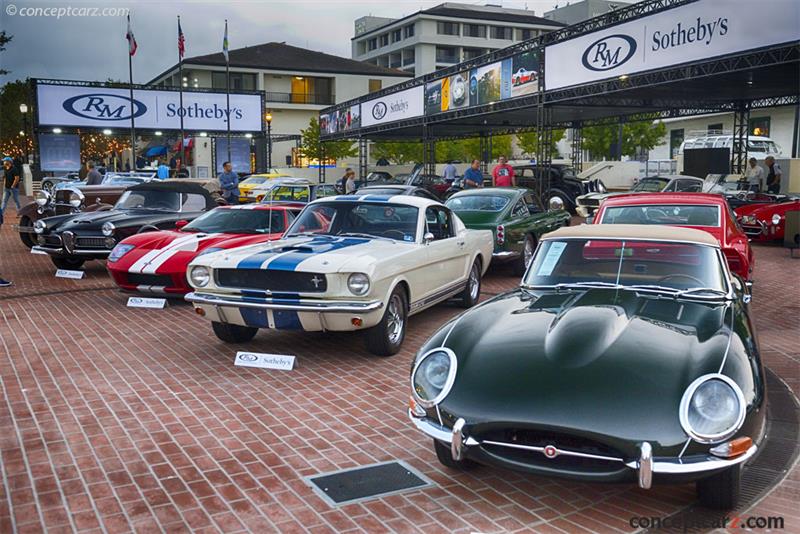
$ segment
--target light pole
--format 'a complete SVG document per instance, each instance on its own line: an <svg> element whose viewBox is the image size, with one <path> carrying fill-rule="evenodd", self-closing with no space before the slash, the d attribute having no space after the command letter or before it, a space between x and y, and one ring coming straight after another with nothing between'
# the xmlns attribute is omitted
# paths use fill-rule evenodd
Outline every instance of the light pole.
<svg viewBox="0 0 800 534"><path fill-rule="evenodd" d="M271 111L267 111L265 118L267 126L267 173L271 172L272 164L272 149L271 128L272 116Z"/></svg>
<svg viewBox="0 0 800 534"><path fill-rule="evenodd" d="M27 133L28 133L27 119L28 105L23 103L19 105L20 114L22 114L23 124L23 132L24 154L24 161L27 165L29 156L28 149Z"/></svg>

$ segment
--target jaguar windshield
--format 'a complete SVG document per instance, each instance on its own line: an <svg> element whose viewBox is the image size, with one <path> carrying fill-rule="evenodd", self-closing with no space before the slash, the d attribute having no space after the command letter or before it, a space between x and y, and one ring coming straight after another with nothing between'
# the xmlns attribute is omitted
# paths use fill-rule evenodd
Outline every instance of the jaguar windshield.
<svg viewBox="0 0 800 534"><path fill-rule="evenodd" d="M719 298L727 295L728 288L724 269L717 250L712 247L699 244L638 240L580 239L544 240L539 248L525 277L523 286L530 288L551 288L564 289L602 287L708 298Z"/></svg>
<svg viewBox="0 0 800 534"><path fill-rule="evenodd" d="M316 235L389 238L398 241L415 242L417 237L418 208L400 204L340 201L310 204L292 224L287 232L286 237L302 235Z"/></svg>
<svg viewBox="0 0 800 534"><path fill-rule="evenodd" d="M263 209L215 209L199 217L182 229L186 232L217 233L248 234L265 234L282 233L286 227L284 221L283 210Z"/></svg>

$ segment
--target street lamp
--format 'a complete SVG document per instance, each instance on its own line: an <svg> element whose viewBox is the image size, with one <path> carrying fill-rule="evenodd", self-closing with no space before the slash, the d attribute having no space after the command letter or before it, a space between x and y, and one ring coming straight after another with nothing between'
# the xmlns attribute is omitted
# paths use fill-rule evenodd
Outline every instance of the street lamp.
<svg viewBox="0 0 800 534"><path fill-rule="evenodd" d="M23 134L24 152L25 162L28 163L29 154L28 153L28 148L27 131L28 133L27 119L28 105L22 102L19 106L20 113L22 114L23 126Z"/></svg>
<svg viewBox="0 0 800 534"><path fill-rule="evenodd" d="M267 158L267 173L271 172L272 164L272 149L271 128L272 116L271 111L267 111L265 118L267 125L267 141L268 145Z"/></svg>

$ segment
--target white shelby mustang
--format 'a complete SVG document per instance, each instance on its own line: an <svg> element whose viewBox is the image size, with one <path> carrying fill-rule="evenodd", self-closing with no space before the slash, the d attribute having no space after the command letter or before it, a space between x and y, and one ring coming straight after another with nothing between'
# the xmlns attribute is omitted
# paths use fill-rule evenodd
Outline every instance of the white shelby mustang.
<svg viewBox="0 0 800 534"><path fill-rule="evenodd" d="M199 314L211 320L215 335L227 342L245 342L253 338L259 328L292 329L311 331L344 331L367 330L367 348L374 354L388 356L398 352L405 336L408 316L450 298L457 297L466 308L475 305L480 295L481 278L492 258L493 236L489 230L468 230L459 218L442 204L424 198L405 196L366 195L330 197L311 202L295 220L281 240L199 256L189 264L187 276L195 291L185 296Z"/></svg>

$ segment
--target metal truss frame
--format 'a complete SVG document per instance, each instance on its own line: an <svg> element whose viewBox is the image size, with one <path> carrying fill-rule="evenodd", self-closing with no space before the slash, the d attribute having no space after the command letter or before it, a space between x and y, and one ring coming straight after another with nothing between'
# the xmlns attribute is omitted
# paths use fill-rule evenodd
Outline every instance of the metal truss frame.
<svg viewBox="0 0 800 534"><path fill-rule="evenodd" d="M572 140L571 145L571 161L573 168L575 168L577 173L582 171L582 157L583 153L582 144L582 130L583 124L579 121L574 121L570 127Z"/></svg>
<svg viewBox="0 0 800 534"><path fill-rule="evenodd" d="M359 179L365 179L367 174L368 164L368 139L361 137L358 140L358 175Z"/></svg>
<svg viewBox="0 0 800 534"><path fill-rule="evenodd" d="M747 102L738 102L734 114L732 147L731 152L731 171L737 174L745 172L748 152L749 122L750 112L750 108Z"/></svg>

